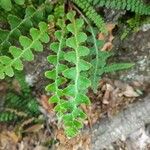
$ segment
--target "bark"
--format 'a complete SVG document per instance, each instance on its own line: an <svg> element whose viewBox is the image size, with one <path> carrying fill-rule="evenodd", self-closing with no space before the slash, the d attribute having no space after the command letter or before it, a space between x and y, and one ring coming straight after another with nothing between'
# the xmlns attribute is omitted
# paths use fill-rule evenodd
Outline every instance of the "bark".
<svg viewBox="0 0 150 150"><path fill-rule="evenodd" d="M103 148L107 148L107 146L119 139L123 136L128 137L128 135L135 131L141 127L148 123L150 123L150 94L141 101L139 101L131 105L126 109L122 111L117 115L110 119L108 118L102 120L97 124L93 127L92 136L92 150L100 150Z"/></svg>

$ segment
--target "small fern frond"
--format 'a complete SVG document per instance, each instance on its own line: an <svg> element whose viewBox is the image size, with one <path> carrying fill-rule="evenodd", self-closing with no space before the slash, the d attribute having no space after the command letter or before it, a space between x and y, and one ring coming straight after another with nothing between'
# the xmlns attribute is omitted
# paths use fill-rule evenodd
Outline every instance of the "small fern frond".
<svg viewBox="0 0 150 150"><path fill-rule="evenodd" d="M14 115L16 114L8 111L3 111L5 112L0 112L0 123L3 122L9 122L17 120L18 116L17 118L17 115Z"/></svg>
<svg viewBox="0 0 150 150"><path fill-rule="evenodd" d="M89 53L89 49L82 44L86 42L87 37L86 35L82 30L84 23L83 19L75 19L75 12L69 12L67 15L67 19L71 22L67 25L66 29L60 30L62 31L56 31L55 33L59 42L51 44L51 49L57 53L57 55L50 55L48 58L49 62L53 64L55 67L55 69L46 73L46 76L51 79L55 81L55 82L51 84L46 87L46 90L52 92L53 94L49 101L53 103L56 103L55 111L56 111L59 119L63 121L65 131L68 137L72 137L76 135L79 131L79 129L83 127L83 118L84 120L86 116L85 113L78 107L83 103L88 104L90 103L89 98L85 95L87 91L87 88L91 85L89 80L83 73L87 72L90 69L91 65L83 59L83 57L88 55ZM62 33L66 30L67 30L68 34L66 36L66 40L65 45L60 43L61 39L65 39L65 38L61 36L64 35ZM61 65L60 60L61 62L63 57L68 63L68 65L67 66ZM61 86L64 82L66 80L67 80L67 82L65 82L66 88L61 88ZM63 48L65 47L68 51L64 53Z"/></svg>
<svg viewBox="0 0 150 150"><path fill-rule="evenodd" d="M80 8L81 8L81 9L89 19L90 20L98 27L99 30L100 28L100 31L106 34L107 34L107 32L105 24L103 19L95 10L89 2L85 0L86 1L80 0L73 0L74 3Z"/></svg>
<svg viewBox="0 0 150 150"><path fill-rule="evenodd" d="M115 64L111 64L107 66L107 65L101 69L104 70L102 72L106 73L115 72L115 71L127 69L132 67L135 65L132 63L115 63L117 64L113 63Z"/></svg>
<svg viewBox="0 0 150 150"><path fill-rule="evenodd" d="M35 9L35 8L31 6L32 7L27 7L25 13L25 17L22 19L14 15L10 14L8 15L7 19L10 26L10 30L11 31L7 30L0 29L0 50L2 53L2 50L8 49L8 48L11 44L11 37L14 41L14 37L17 41L18 39L18 37L22 35L21 34L24 30L25 28L25 32L26 31L32 27L34 22L37 21L35 22L40 22L43 18L43 11L45 7L43 4L42 6L41 6L37 9Z"/></svg>
<svg viewBox="0 0 150 150"><path fill-rule="evenodd" d="M22 60L21 59L27 60L28 61L32 61L34 58L34 54L33 56L32 49L36 50L34 51L39 51L39 52L43 50L43 47L42 42L46 43L49 41L49 37L47 33L46 33L48 28L46 23L42 22L40 22L39 25L39 30L35 28L31 28L30 30L30 34L32 38L32 39L29 38L25 36L20 36L19 39L20 44L22 47L23 48L18 48L14 46L11 46L9 49L10 54L11 52L12 57L4 56L0 56L0 68L1 66L0 75L0 79L6 78L5 77L5 75L12 77L14 74L14 69L18 70L22 70L23 68Z"/></svg>
<svg viewBox="0 0 150 150"><path fill-rule="evenodd" d="M114 72L120 70L131 68L134 64L132 63L119 63L107 65L107 59L112 56L112 54L111 52L101 51L100 48L102 48L103 44L103 42L97 39L96 40L96 35L94 30L90 24L88 22L89 28L88 30L91 34L92 35L88 37L91 38L87 41L92 44L91 45L90 51L91 49L91 55L92 59L91 62L92 66L90 70L91 80L91 87L96 94L98 88L99 82L103 74L106 73Z"/></svg>
<svg viewBox="0 0 150 150"><path fill-rule="evenodd" d="M129 10L138 14L150 15L150 5L144 3L144 0L143 1L139 0L93 0L95 1L91 0L85 0L86 3L86 1L88 2L94 6L104 6L108 8L118 9Z"/></svg>
<svg viewBox="0 0 150 150"><path fill-rule="evenodd" d="M13 0L0 0L0 8L1 6L4 10L9 11L12 9L12 4L13 6L12 1ZM14 0L15 3L19 5L23 5L25 2L25 0Z"/></svg>

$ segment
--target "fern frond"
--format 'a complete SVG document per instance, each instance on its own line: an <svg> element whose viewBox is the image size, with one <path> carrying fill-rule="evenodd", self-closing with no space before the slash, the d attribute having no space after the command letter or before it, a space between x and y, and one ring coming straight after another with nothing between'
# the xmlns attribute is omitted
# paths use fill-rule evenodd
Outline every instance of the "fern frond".
<svg viewBox="0 0 150 150"><path fill-rule="evenodd" d="M5 77L5 75L12 77L14 74L14 69L18 70L22 70L23 68L22 60L21 59L27 60L28 61L32 61L34 58L34 54L33 56L32 49L33 49L36 51L42 51L43 49L43 47L42 42L46 43L49 41L49 37L47 33L47 28L48 28L46 23L42 22L40 22L39 25L39 30L35 28L31 28L30 30L30 34L32 38L32 40L29 38L25 36L20 36L19 39L20 44L22 47L23 48L18 48L14 46L11 46L9 49L9 51L13 57L4 56L0 56L0 64L1 68L0 73L0 79L6 78Z"/></svg>
<svg viewBox="0 0 150 150"><path fill-rule="evenodd" d="M61 44L61 40L65 39L62 33L66 30L61 27L62 31L56 31L57 38L59 42L51 44L51 49L58 55L50 55L48 58L49 62L53 64L56 67L52 71L46 72L46 76L51 79L56 81L46 87L46 90L52 92L53 94L49 101L53 103L56 103L55 111L57 112L59 119L63 121L64 125L65 133L66 131L67 136L72 137L76 135L79 131L80 127L81 129L83 125L83 118L84 120L86 116L85 113L78 107L83 103L88 104L90 103L89 98L85 95L87 91L87 89L90 85L90 80L82 73L84 73L89 70L91 66L89 63L84 60L83 61L83 57L88 55L89 53L89 49L82 44L86 42L87 37L86 35L82 30L84 23L83 19L75 19L75 12L70 12L67 14L67 18L70 22L67 26L66 28L68 32L66 39L66 45ZM68 62L68 66L61 65L61 62L60 64L62 58L63 58ZM61 86L64 82L66 80L67 80L66 84L66 88L62 89ZM65 48L64 47L69 50L65 54L62 48Z"/></svg>
<svg viewBox="0 0 150 150"><path fill-rule="evenodd" d="M13 113L8 111L3 111L5 112L0 112L0 122L8 122L17 120L18 117L16 117L18 116Z"/></svg>
<svg viewBox="0 0 150 150"><path fill-rule="evenodd" d="M88 1L84 0L85 1L81 0L73 0L74 3L80 8L81 8L81 9L89 19L93 22L94 22L94 23L100 30L102 32L107 34L107 32L105 24L103 18L99 15Z"/></svg>
<svg viewBox="0 0 150 150"><path fill-rule="evenodd" d="M0 7L1 7L7 11L10 11L12 8L12 0L0 0ZM16 4L21 5L23 5L25 2L25 0L14 0Z"/></svg>
<svg viewBox="0 0 150 150"><path fill-rule="evenodd" d="M0 51L2 52L3 49L8 49L8 48L11 44L11 38L18 40L18 38L24 30L25 28L25 32L26 31L32 27L34 22L35 22L36 19L36 22L40 22L43 18L43 11L45 7L45 5L40 6L38 9L35 9L35 8L31 6L32 7L27 7L25 13L25 17L22 19L14 15L10 14L8 15L7 19L10 26L10 30L11 31L7 30L0 29Z"/></svg>
<svg viewBox="0 0 150 150"><path fill-rule="evenodd" d="M118 9L129 10L138 14L141 14L150 15L150 5L144 3L144 0L143 1L141 0L85 0L86 3L86 1L88 2L94 6L100 5L98 6L104 6L108 8Z"/></svg>
<svg viewBox="0 0 150 150"><path fill-rule="evenodd" d="M112 56L112 53L110 52L101 51L100 48L102 48L103 44L103 42L99 40L96 39L96 35L94 30L90 24L88 22L89 26L89 31L91 34L90 40L88 40L92 45L90 49L91 50L92 60L91 59L92 66L90 70L91 80L91 86L94 92L96 93L98 88L99 82L103 74L106 73L114 72L119 70L131 68L134 64L132 63L124 63L108 64L107 63L108 58Z"/></svg>

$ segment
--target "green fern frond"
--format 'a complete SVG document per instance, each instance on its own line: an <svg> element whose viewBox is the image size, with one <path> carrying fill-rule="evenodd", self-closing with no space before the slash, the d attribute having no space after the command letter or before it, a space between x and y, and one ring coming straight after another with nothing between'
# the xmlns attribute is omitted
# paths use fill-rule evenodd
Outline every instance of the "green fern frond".
<svg viewBox="0 0 150 150"><path fill-rule="evenodd" d="M49 37L47 33L46 33L48 28L46 23L42 22L40 22L39 25L39 30L35 28L31 28L30 30L30 34L32 38L32 40L29 38L25 36L20 36L19 39L20 44L22 47L23 48L18 48L14 46L11 46L9 49L9 51L13 57L4 56L0 56L0 68L1 66L0 75L0 79L3 79L5 76L6 75L10 77L12 77L14 74L14 69L18 70L22 70L23 68L22 60L20 59L23 59L27 61L32 61L34 58L34 54L33 56L32 49L33 49L36 51L43 51L43 47L42 42L46 43L49 41Z"/></svg>
<svg viewBox="0 0 150 150"><path fill-rule="evenodd" d="M11 112L3 111L5 112L0 112L0 122L9 122L17 120L18 117L16 117L18 116Z"/></svg>
<svg viewBox="0 0 150 150"><path fill-rule="evenodd" d="M21 91L21 93L25 95L29 95L30 92L31 94L31 90L29 86L26 82L25 79L25 75L24 71L15 71L15 75L14 78L18 81Z"/></svg>
<svg viewBox="0 0 150 150"><path fill-rule="evenodd" d="M91 34L92 35L88 37L91 38L87 41L90 43L91 43L91 48L90 48L92 60L91 61L92 66L90 70L91 80L91 87L96 94L98 88L99 82L103 74L106 73L114 72L120 70L131 68L134 64L132 63L125 63L109 64L111 65L107 64L107 62L108 58L112 56L112 53L110 52L103 51L99 50L101 49L103 45L103 41L96 39L96 35L94 30L90 24L88 23L89 24L89 28L88 30Z"/></svg>
<svg viewBox="0 0 150 150"><path fill-rule="evenodd" d="M72 137L76 135L79 131L80 127L81 129L83 125L83 118L84 120L86 116L85 113L78 107L83 103L88 104L90 103L89 98L85 95L87 91L87 89L90 85L90 80L84 76L83 72L85 72L89 70L91 66L89 63L84 60L83 61L83 57L88 55L89 51L88 47L83 46L87 38L86 34L82 31L83 26L85 22L81 19L75 19L75 12L70 12L67 14L67 18L70 22L65 29L63 23L59 24L61 30L55 32L56 38L57 38L59 42L55 42L51 44L51 47L52 51L56 53L58 55L50 55L47 60L55 66L55 68L51 71L46 72L46 76L50 79L54 80L54 82L46 87L46 90L53 93L53 95L50 99L49 101L53 103L56 103L55 111L57 112L59 119L63 121L64 125L65 133L66 131L67 136ZM64 58L68 63L67 67L61 63ZM65 82L66 88L61 89L61 85ZM63 32L67 30L68 34L64 36ZM65 54L63 50L64 47L68 50ZM66 38L66 42L64 41L65 39Z"/></svg>
<svg viewBox="0 0 150 150"><path fill-rule="evenodd" d="M84 1L82 0L73 0L74 3L80 8L81 8L81 9L89 19L93 22L94 22L94 23L100 30L102 32L107 34L107 32L105 24L103 18L99 15L101 14L98 14L89 2L85 0Z"/></svg>
<svg viewBox="0 0 150 150"><path fill-rule="evenodd" d="M13 6L12 1L13 0L0 0L0 7L1 7L7 11L10 11L12 8L12 4ZM25 2L25 0L14 0L15 3L19 5L23 5Z"/></svg>
<svg viewBox="0 0 150 150"><path fill-rule="evenodd" d="M29 92L27 96L25 93L23 93L20 95L16 93L12 92L9 92L6 97L5 103L4 104L5 108L10 108L15 110L24 112L30 116L30 115L32 116L37 115L39 114L39 110L38 106L39 107L37 102L36 99L31 96L31 92L30 94Z"/></svg>
<svg viewBox="0 0 150 150"><path fill-rule="evenodd" d="M94 6L100 5L98 6L104 6L108 8L118 9L129 10L138 14L141 14L150 15L150 5L144 3L144 0L85 0L86 3L86 1L88 2Z"/></svg>
<svg viewBox="0 0 150 150"><path fill-rule="evenodd" d="M32 7L27 7L25 13L25 17L22 19L14 15L10 14L8 15L7 19L10 26L10 30L11 31L7 30L0 29L0 50L2 53L2 50L7 50L10 45L11 47L11 39L15 40L14 39L14 37L17 41L18 39L18 37L21 36L21 35L25 28L26 33L31 27L32 27L35 21L36 21L36 23L41 21L42 20L44 16L43 15L43 11L45 7L45 5L40 6L39 8L35 9L35 8L31 6Z"/></svg>

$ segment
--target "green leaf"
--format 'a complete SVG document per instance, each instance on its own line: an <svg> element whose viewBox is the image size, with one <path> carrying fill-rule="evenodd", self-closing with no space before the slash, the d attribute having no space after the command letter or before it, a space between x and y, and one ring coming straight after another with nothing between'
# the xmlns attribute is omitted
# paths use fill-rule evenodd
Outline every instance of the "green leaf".
<svg viewBox="0 0 150 150"><path fill-rule="evenodd" d="M1 0L0 2L0 6L4 9L8 11L10 11L12 7L12 5L11 0Z"/></svg>
<svg viewBox="0 0 150 150"><path fill-rule="evenodd" d="M118 71L119 70L128 69L134 66L134 63L119 63L115 64L109 65L105 67L102 69L105 73Z"/></svg>
<svg viewBox="0 0 150 150"><path fill-rule="evenodd" d="M71 127L66 127L65 129L65 133L68 137L73 138L74 137L78 134L79 130L75 129L77 128Z"/></svg>
<svg viewBox="0 0 150 150"><path fill-rule="evenodd" d="M26 0L14 0L16 4L21 5L23 5L25 1Z"/></svg>
<svg viewBox="0 0 150 150"><path fill-rule="evenodd" d="M58 42L54 42L50 45L50 49L54 52L57 53L59 48L59 43Z"/></svg>
<svg viewBox="0 0 150 150"><path fill-rule="evenodd" d="M56 105L54 109L56 110L54 111L61 112L61 111L66 112L68 110L72 110L73 108L73 104L69 101L62 101L60 104Z"/></svg>
<svg viewBox="0 0 150 150"><path fill-rule="evenodd" d="M78 82L78 87L80 90L84 90L88 88L91 84L91 81L87 78L83 76L80 76Z"/></svg>
<svg viewBox="0 0 150 150"><path fill-rule="evenodd" d="M41 42L37 40L38 41L33 42L35 43L31 45L33 46L30 48L32 48L36 51L41 52L43 51L43 46Z"/></svg>
<svg viewBox="0 0 150 150"><path fill-rule="evenodd" d="M13 63L14 68L18 70L23 70L23 65L21 60L20 59L16 59Z"/></svg>
<svg viewBox="0 0 150 150"><path fill-rule="evenodd" d="M71 48L76 49L77 45L75 37L70 37L72 38L68 38L66 41L66 46L70 47Z"/></svg>
<svg viewBox="0 0 150 150"><path fill-rule="evenodd" d="M16 16L11 14L7 16L9 17L7 18L9 23L11 27L11 29L14 29L16 27L20 24L22 20Z"/></svg>
<svg viewBox="0 0 150 150"><path fill-rule="evenodd" d="M76 12L74 11L72 11L67 14L67 19L71 21L72 23L76 14Z"/></svg>
<svg viewBox="0 0 150 150"><path fill-rule="evenodd" d="M72 120L65 120L65 122L63 118L64 124L67 128L67 125L69 127L73 127L77 129L78 130L82 128L83 128L83 123L80 122L76 120L70 121Z"/></svg>
<svg viewBox="0 0 150 150"><path fill-rule="evenodd" d="M57 64L57 56L55 55L51 55L47 57L48 62L55 65Z"/></svg>
<svg viewBox="0 0 150 150"><path fill-rule="evenodd" d="M75 96L75 85L70 84L70 85L63 89L63 93L67 96Z"/></svg>
<svg viewBox="0 0 150 150"><path fill-rule="evenodd" d="M7 76L8 75L10 77L12 77L14 74L14 72L11 66L9 66L5 67L5 70L4 70Z"/></svg>
<svg viewBox="0 0 150 150"><path fill-rule="evenodd" d="M68 78L69 79L75 80L76 70L76 68L74 67L67 69L63 72L64 77Z"/></svg>
<svg viewBox="0 0 150 150"><path fill-rule="evenodd" d="M36 40L39 35L40 35L40 31L39 30L35 28L31 28L30 30L30 34L33 40Z"/></svg>
<svg viewBox="0 0 150 150"><path fill-rule="evenodd" d="M79 108L75 108L77 109L74 109L72 113L75 118L79 118L84 119L87 117L85 113Z"/></svg>
<svg viewBox="0 0 150 150"><path fill-rule="evenodd" d="M32 40L25 36L20 36L19 41L21 45L21 47L22 45L24 49L30 47L30 46L32 42Z"/></svg>
<svg viewBox="0 0 150 150"><path fill-rule="evenodd" d="M79 32L76 36L77 40L79 44L85 42L87 39L87 35L85 33L81 32Z"/></svg>
<svg viewBox="0 0 150 150"><path fill-rule="evenodd" d="M79 70L82 71L86 71L90 69L91 65L91 64L86 61L85 61L82 59L80 59L79 64Z"/></svg>
<svg viewBox="0 0 150 150"><path fill-rule="evenodd" d="M0 43L2 43L7 37L9 33L9 31L8 30L4 30L0 29L0 36L1 34L0 39Z"/></svg>
<svg viewBox="0 0 150 150"><path fill-rule="evenodd" d="M64 54L65 61L66 60L69 62L71 62L75 64L76 62L76 53L73 51L71 51Z"/></svg>
<svg viewBox="0 0 150 150"><path fill-rule="evenodd" d="M20 56L22 52L22 50L21 49L14 46L11 46L9 49L9 51L12 55L14 58L19 57L20 57Z"/></svg>
<svg viewBox="0 0 150 150"><path fill-rule="evenodd" d="M46 86L45 90L49 92L55 92L57 87L56 88L56 83L55 82Z"/></svg>
<svg viewBox="0 0 150 150"><path fill-rule="evenodd" d="M49 103L58 103L60 101L60 97L59 99L58 95L53 95L53 96L49 98Z"/></svg>
<svg viewBox="0 0 150 150"><path fill-rule="evenodd" d="M63 64L59 64L58 69L58 73L61 73L68 68L67 66Z"/></svg>
<svg viewBox="0 0 150 150"><path fill-rule="evenodd" d="M49 41L49 35L46 33L44 33L40 38L41 42L46 43L50 42Z"/></svg>
<svg viewBox="0 0 150 150"><path fill-rule="evenodd" d="M27 61L31 61L34 60L34 56L31 50L29 49L25 49L27 50L22 53L22 57Z"/></svg>
<svg viewBox="0 0 150 150"><path fill-rule="evenodd" d="M82 94L78 94L75 100L76 104L78 105L82 104L86 104L89 105L90 104L90 100L89 99L86 95Z"/></svg>
<svg viewBox="0 0 150 150"><path fill-rule="evenodd" d="M48 29L48 27L46 23L44 22L40 22L39 24L39 28L41 32L46 32Z"/></svg>
<svg viewBox="0 0 150 150"><path fill-rule="evenodd" d="M56 78L56 70L50 70L52 71L47 71L46 70L45 75L48 79L52 79L55 80Z"/></svg>
<svg viewBox="0 0 150 150"><path fill-rule="evenodd" d="M3 72L2 73L0 69L0 79L4 79L5 78L5 74Z"/></svg>
<svg viewBox="0 0 150 150"><path fill-rule="evenodd" d="M7 56L0 56L0 62L5 65L7 65L11 63L12 61L12 59Z"/></svg>
<svg viewBox="0 0 150 150"><path fill-rule="evenodd" d="M87 56L90 52L90 51L87 47L83 46L79 46L77 50L79 54L80 58L82 56Z"/></svg>

